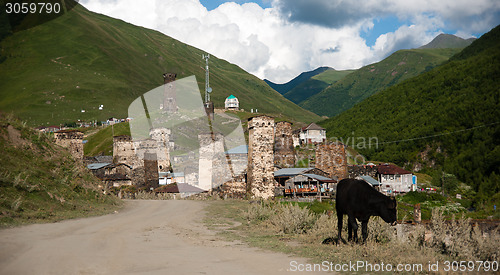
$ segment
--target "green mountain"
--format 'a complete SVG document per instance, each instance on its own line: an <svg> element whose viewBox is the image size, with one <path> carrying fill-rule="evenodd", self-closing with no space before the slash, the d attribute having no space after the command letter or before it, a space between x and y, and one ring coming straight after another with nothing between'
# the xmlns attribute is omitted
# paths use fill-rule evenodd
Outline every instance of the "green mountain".
<svg viewBox="0 0 500 275"><path fill-rule="evenodd" d="M119 199L114 196L104 195L97 185L100 181L79 161L74 160L68 151L54 144L52 136L41 133L29 127L9 115L0 114L0 176L0 227L39 222L51 222L64 219L104 214L114 211L121 203Z"/></svg>
<svg viewBox="0 0 500 275"><path fill-rule="evenodd" d="M185 44L156 31L135 26L122 21L88 11L82 5L78 5L69 12L43 24L13 33L0 41L0 110L12 112L31 125L57 124L79 120L104 120L110 117L126 117L129 104L141 95L163 84L162 74L166 72L176 72L178 80L195 74L200 90L204 92L205 71L202 57L203 51ZM319 120L318 116L297 106L269 87L265 82L246 72L237 66L212 55L209 61L210 69L210 84L213 89L212 100L216 108L224 108L224 99L232 93L239 99L241 109L257 109L262 113L283 115L299 121L309 122ZM99 110L99 105L104 105L103 110Z"/></svg>
<svg viewBox="0 0 500 275"><path fill-rule="evenodd" d="M283 93L284 97L297 104L299 104L303 101L312 96L320 92L324 89L338 81L347 75L353 72L353 70L338 71L331 68L327 70L310 78L298 85L293 88L289 91L284 94Z"/></svg>
<svg viewBox="0 0 500 275"><path fill-rule="evenodd" d="M392 162L411 168L426 167L443 168L446 172L454 175L460 180L472 186L482 199L493 199L499 202L500 179L500 26L498 26L475 41L471 45L442 65L418 76L391 87L372 96L341 114L319 123L326 128L329 137L340 137L370 159ZM442 174L436 174L437 181L447 183Z"/></svg>
<svg viewBox="0 0 500 275"><path fill-rule="evenodd" d="M447 34L440 34L429 43L425 45L420 47L420 49L426 49L447 48L464 48L470 45L475 39L476 38L463 39L459 37L453 35Z"/></svg>
<svg viewBox="0 0 500 275"><path fill-rule="evenodd" d="M460 51L460 49L414 49L410 50L401 50L394 53L382 61L361 68L346 76L329 87L301 102L300 106L321 115L332 117L345 111L374 94L384 89L400 82L418 75L435 67L441 64Z"/></svg>
<svg viewBox="0 0 500 275"><path fill-rule="evenodd" d="M328 70L329 70L333 69L329 67L320 67L312 71L304 72L299 75L288 82L287 83L279 84L274 83L269 80L265 79L264 81L272 88L276 91L283 95L284 94L285 94L291 90L298 85L306 81L312 77Z"/></svg>

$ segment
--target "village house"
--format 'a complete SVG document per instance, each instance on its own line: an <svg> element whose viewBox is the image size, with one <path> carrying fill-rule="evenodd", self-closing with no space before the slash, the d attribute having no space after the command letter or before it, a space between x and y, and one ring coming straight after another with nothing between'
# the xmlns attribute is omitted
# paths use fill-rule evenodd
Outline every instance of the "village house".
<svg viewBox="0 0 500 275"><path fill-rule="evenodd" d="M42 126L40 126L35 128L35 129L41 131L39 132L47 133L51 133L56 132L62 130L62 127L58 126L46 126L48 127Z"/></svg>
<svg viewBox="0 0 500 275"><path fill-rule="evenodd" d="M412 175L412 173L402 168L395 165L386 163L384 164L378 165L377 170L378 179L381 185L380 188L382 189L379 191L386 193L404 193L416 190L416 176Z"/></svg>
<svg viewBox="0 0 500 275"><path fill-rule="evenodd" d="M334 191L336 187L337 179L328 177L328 173L318 168L283 168L274 172L274 177L278 184L278 191L276 193L280 192L286 196L291 196L295 195L306 196L316 195Z"/></svg>
<svg viewBox="0 0 500 275"><path fill-rule="evenodd" d="M230 96L225 99L225 109L230 110L238 110L239 108L239 102L237 98L233 95L231 94Z"/></svg>
<svg viewBox="0 0 500 275"><path fill-rule="evenodd" d="M307 126L300 129L298 135L299 133L299 139L301 144L306 144L321 143L326 141L326 129L321 127L314 123L312 123Z"/></svg>
<svg viewBox="0 0 500 275"><path fill-rule="evenodd" d="M124 163L117 164L104 162L102 163L92 163L87 165L87 168L98 178L104 182L105 186L110 187L119 187L123 185L132 185L131 179L129 176L131 172L132 168L128 165Z"/></svg>

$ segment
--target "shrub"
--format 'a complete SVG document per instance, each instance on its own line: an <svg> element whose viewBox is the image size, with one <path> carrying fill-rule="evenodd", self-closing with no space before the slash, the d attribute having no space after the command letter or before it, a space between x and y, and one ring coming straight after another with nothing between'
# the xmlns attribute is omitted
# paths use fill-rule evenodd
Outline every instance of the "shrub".
<svg viewBox="0 0 500 275"><path fill-rule="evenodd" d="M260 203L256 204L251 204L247 211L242 214L249 223L253 221L262 221L266 220L272 215L273 211L272 206L268 204Z"/></svg>
<svg viewBox="0 0 500 275"><path fill-rule="evenodd" d="M309 209L305 208L301 208L300 206L292 204L282 205L276 209L277 210L274 215L270 216L270 223L277 227L279 233L286 234L291 234L295 233L297 234L304 233L308 230L311 229L314 224L316 219L315 215L310 213Z"/></svg>
<svg viewBox="0 0 500 275"><path fill-rule="evenodd" d="M456 220L454 215L450 222L446 224L443 214L443 209L437 208L433 210L431 228L432 238L429 244L440 253L451 256L454 258L468 260L483 260L497 261L500 259L498 249L500 245L500 237L498 233L498 229L493 230L488 234L482 234L477 227L473 229L470 224L471 220L462 218Z"/></svg>

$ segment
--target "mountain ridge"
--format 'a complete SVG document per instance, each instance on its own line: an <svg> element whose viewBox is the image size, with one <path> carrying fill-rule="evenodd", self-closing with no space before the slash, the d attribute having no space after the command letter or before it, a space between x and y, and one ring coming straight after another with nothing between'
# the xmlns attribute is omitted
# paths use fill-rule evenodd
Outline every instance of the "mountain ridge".
<svg viewBox="0 0 500 275"><path fill-rule="evenodd" d="M71 12L44 24L12 34L1 41L0 86L0 109L13 113L33 126L58 124L80 120L105 120L110 117L126 117L128 105L142 94L163 84L162 74L168 72L177 73L177 79L195 75L200 91L204 91L205 72L203 68L204 62L201 57L205 52L176 40L159 32L130 24L126 22L89 11L79 4ZM263 81L246 72L236 65L212 55L209 61L210 71L210 83L213 90L212 99L216 108L224 108L224 98L233 93L240 100L240 109L258 109L262 113L283 115L295 120L310 122L318 120L320 116L302 109L273 90ZM99 105L104 105L103 111L98 109Z"/></svg>
<svg viewBox="0 0 500 275"><path fill-rule="evenodd" d="M441 33L437 36L430 42L429 43L418 48L418 49L447 48L464 48L470 45L476 38L463 39L454 35Z"/></svg>
<svg viewBox="0 0 500 275"><path fill-rule="evenodd" d="M265 79L264 80L269 86L282 95L288 92L295 87L300 84L314 76L324 72L324 71L331 70L336 70L334 69L326 66L322 66L310 71L303 72L286 83L280 84L275 83L269 80Z"/></svg>
<svg viewBox="0 0 500 275"><path fill-rule="evenodd" d="M343 78L316 94L299 103L300 106L315 113L332 117L345 111L379 91L405 80L414 77L439 65L446 61L452 56L460 51L460 49L412 49L410 50L399 50L383 60L379 62L367 65L347 75Z"/></svg>

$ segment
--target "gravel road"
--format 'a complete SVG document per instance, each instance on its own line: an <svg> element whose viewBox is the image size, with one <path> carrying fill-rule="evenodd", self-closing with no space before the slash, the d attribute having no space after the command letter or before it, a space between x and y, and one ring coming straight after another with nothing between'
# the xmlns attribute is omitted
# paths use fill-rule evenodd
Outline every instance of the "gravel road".
<svg viewBox="0 0 500 275"><path fill-rule="evenodd" d="M66 221L50 224L39 224L0 230L0 274L274 274L287 272L291 261L305 263L304 259L295 258L282 254L262 251L237 242L227 242L222 240L200 222L205 214L206 202L196 201L170 200L166 201L126 201L126 207L117 213L104 216Z"/></svg>

